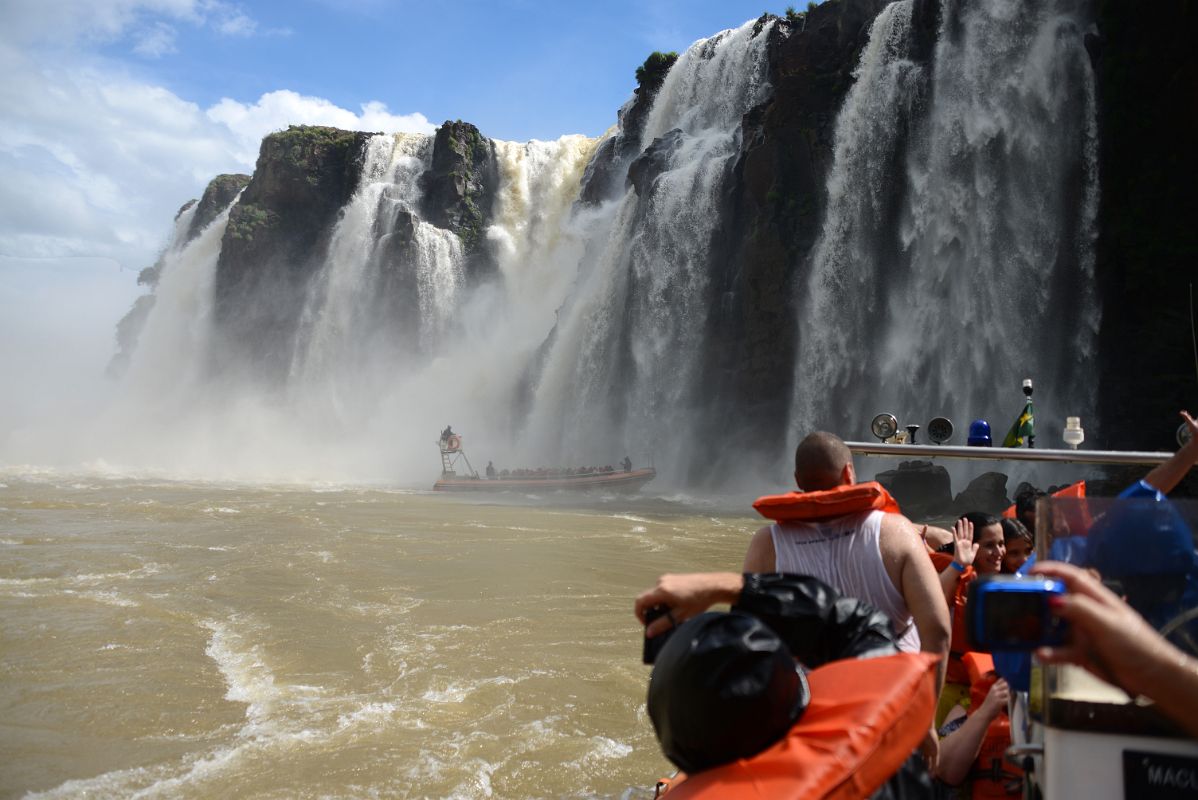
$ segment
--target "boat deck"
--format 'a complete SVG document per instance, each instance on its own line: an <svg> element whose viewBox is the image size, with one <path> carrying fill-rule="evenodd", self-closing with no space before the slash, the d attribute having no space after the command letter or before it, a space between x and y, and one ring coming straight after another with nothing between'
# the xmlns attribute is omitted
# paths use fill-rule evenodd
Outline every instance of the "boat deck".
<svg viewBox="0 0 1198 800"><path fill-rule="evenodd" d="M435 491L465 492L489 492L518 491L529 492L562 490L567 491L592 490L617 491L635 491L655 477L657 472L651 467L637 470L542 477L499 478L443 477L432 486Z"/></svg>

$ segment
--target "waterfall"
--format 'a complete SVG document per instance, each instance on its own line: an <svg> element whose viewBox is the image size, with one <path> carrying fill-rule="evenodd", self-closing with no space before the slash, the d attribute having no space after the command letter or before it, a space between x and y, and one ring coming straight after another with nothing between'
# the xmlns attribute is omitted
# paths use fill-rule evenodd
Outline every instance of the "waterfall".
<svg viewBox="0 0 1198 800"><path fill-rule="evenodd" d="M298 331L282 358L281 387L234 372L205 375L210 350L242 343L212 336L215 273L227 212L191 243L168 252L155 306L127 375L119 433L156 418L153 446L201 473L427 482L436 468L432 437L449 423L465 435L471 455L502 467L656 461L666 483L732 441L694 441L714 416L736 412L707 384L717 343L709 315L722 306L720 276L736 272L734 232L765 219L729 205L751 193L738 165L755 144L741 139L770 108L769 53L776 21L752 21L693 44L670 69L655 95L634 97L637 120L602 161L601 140L578 136L522 143L486 140L457 125L451 160L434 137L402 134L363 138L362 178L319 242L328 249L303 264L281 300L268 291L238 300L263 304ZM791 434L823 427L859 439L874 414L888 410L906 424L945 414L964 426L975 417L990 418L997 437L1019 410L1019 380L1034 377L1041 420L1090 412L1088 377L1099 318L1092 285L1097 194L1095 90L1081 37L1089 25L1083 8L1068 1L944 0L934 52L915 46L914 0L886 4L873 23L834 127L824 215L810 251L792 266L797 329L777 337L797 340ZM579 198L583 175L597 165L605 177L597 197ZM438 218L437 192L455 208Z"/></svg>
<svg viewBox="0 0 1198 800"><path fill-rule="evenodd" d="M289 387L295 401L311 408L316 416L332 412L350 425L371 408L396 366L411 364L418 356L434 354L444 343L462 284L462 247L458 237L419 218L419 178L429 167L432 151L432 137L414 134L376 135L368 144L360 187L345 208L334 231L325 263L307 297L291 365ZM416 299L397 316L389 300L405 290ZM406 241L398 263L394 262L389 244L398 236Z"/></svg>
<svg viewBox="0 0 1198 800"><path fill-rule="evenodd" d="M754 21L694 44L675 62L656 97L642 137L643 153L630 169L631 183L624 195L600 208L579 272L579 283L561 313L534 404L533 450L571 463L611 451L613 443L640 462L654 456L669 469L686 461L692 413L702 400L696 381L702 360L710 284L708 279L711 244L722 216L720 204L741 144L741 116L767 96L766 54L769 26L759 30Z"/></svg>
<svg viewBox="0 0 1198 800"><path fill-rule="evenodd" d="M168 422L188 406L192 397L204 380L203 370L212 336L213 291L216 263L228 218L227 208L193 240L187 241L188 230L198 207L194 205L176 219L172 240L162 258L162 267L155 295L155 303L142 329L122 387L126 395L154 399L144 410L160 415Z"/></svg>
<svg viewBox="0 0 1198 800"><path fill-rule="evenodd" d="M875 21L852 88L838 119L826 217L802 292L793 426L798 433L824 427L857 439L867 437L869 419L883 410L923 426L932 416L948 415L962 428L973 418L988 418L999 438L1021 409L1020 380L1036 379L1038 417L1055 421L1070 413L1087 416L1093 407L1092 374L1098 314L1092 279L1097 195L1094 80L1081 39L1089 23L1078 3L993 0L965 4L944 0L931 75L907 61L905 45L911 12L908 1L891 5Z"/></svg>

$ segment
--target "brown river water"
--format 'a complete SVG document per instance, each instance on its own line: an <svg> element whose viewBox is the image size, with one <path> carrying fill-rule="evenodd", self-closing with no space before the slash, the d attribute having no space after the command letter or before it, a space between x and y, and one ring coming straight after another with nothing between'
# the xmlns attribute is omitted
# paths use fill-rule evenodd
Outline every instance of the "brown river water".
<svg viewBox="0 0 1198 800"><path fill-rule="evenodd" d="M664 571L737 568L756 522L748 505L643 497L468 498L370 488L274 487L0 474L0 797L293 798L650 798L656 777L669 773L643 707L649 669L640 663L640 629L631 612L632 598Z"/></svg>

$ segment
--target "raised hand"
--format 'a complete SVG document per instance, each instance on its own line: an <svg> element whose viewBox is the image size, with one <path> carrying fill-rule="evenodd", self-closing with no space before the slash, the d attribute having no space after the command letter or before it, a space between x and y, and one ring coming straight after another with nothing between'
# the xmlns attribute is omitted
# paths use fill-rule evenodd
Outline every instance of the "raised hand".
<svg viewBox="0 0 1198 800"><path fill-rule="evenodd" d="M979 545L974 542L974 526L969 520L961 518L957 520L953 530L954 540L954 557L957 562L966 567L972 565L979 549Z"/></svg>

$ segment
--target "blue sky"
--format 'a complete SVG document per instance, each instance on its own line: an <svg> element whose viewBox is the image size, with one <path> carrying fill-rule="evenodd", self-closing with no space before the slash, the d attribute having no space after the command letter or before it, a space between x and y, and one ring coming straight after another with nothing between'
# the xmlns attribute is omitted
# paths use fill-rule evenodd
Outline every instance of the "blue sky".
<svg viewBox="0 0 1198 800"><path fill-rule="evenodd" d="M147 28L148 19L104 48L105 56L132 61L177 94L207 107L225 97L247 102L278 88L325 98L352 110L369 101L382 101L396 114L422 113L433 123L456 117L477 123L490 137L506 139L554 138L566 133L597 135L613 123L616 109L634 87L633 71L653 49L677 49L759 14L767 8L759 2L657 0L653 2L550 3L534 2L385 3L381 2L259 4L239 6L255 26L252 35L227 35L209 25L174 23L174 51L151 59L128 53Z"/></svg>

